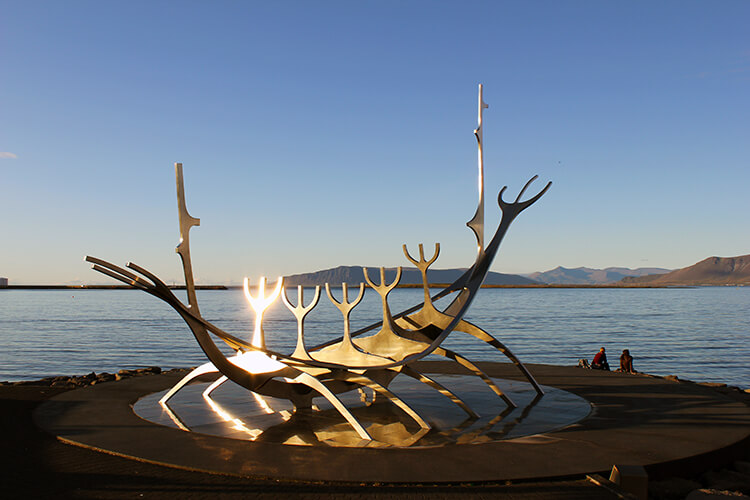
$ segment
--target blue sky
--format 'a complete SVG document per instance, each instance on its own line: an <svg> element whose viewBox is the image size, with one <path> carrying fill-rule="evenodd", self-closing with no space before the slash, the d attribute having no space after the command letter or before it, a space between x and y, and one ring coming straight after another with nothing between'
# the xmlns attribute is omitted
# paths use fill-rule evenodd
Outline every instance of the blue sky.
<svg viewBox="0 0 750 500"><path fill-rule="evenodd" d="M750 2L676 2L40 2L0 1L0 274L15 283L107 283L81 260L86 253L122 264L130 259L170 281L181 281L173 164L184 163L189 210L203 223L191 233L196 279L203 283L239 283L243 276L294 274L342 265L405 266L400 244L443 244L437 267L466 267L474 258L474 239L465 225L476 207L476 85L483 82L487 104L484 125L488 228L493 229L499 213L494 196L504 184L513 195L534 173L554 183L549 193L514 222L492 270L519 274L565 266L685 267L711 255L732 256L750 253L748 224L750 173Z"/></svg>

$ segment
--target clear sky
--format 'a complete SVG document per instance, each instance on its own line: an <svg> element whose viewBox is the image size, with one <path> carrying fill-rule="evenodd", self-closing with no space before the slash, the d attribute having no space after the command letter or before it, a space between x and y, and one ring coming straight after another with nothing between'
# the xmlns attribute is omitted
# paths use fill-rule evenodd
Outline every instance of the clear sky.
<svg viewBox="0 0 750 500"><path fill-rule="evenodd" d="M744 1L351 2L0 1L0 273L13 284L109 283L82 262L86 253L122 264L131 259L169 281L181 281L173 162L184 163L188 208L203 224L191 232L195 276L199 283L237 283L245 276L296 274L342 265L405 266L400 245L441 242L443 252L435 267L467 267L474 258L475 240L465 224L476 208L476 85L483 82L487 104L484 126L488 232L498 221L496 194L506 183L513 196L534 173L554 185L540 201L515 221L492 269L500 272L525 273L557 267L685 267L712 255L733 256L750 253L750 2Z"/></svg>

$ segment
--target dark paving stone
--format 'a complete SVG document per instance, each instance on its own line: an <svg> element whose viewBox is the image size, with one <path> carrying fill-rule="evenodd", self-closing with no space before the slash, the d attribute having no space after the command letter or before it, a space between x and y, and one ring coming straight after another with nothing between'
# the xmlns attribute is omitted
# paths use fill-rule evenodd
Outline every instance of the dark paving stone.
<svg viewBox="0 0 750 500"><path fill-rule="evenodd" d="M158 463L176 465L196 470L222 472L258 478L313 481L460 483L483 481L528 480L573 477L595 472L607 476L613 464L645 465L652 475L676 463L682 468L693 466L707 467L702 461L729 457L731 448L746 440L750 430L750 408L710 389L694 384L675 383L658 378L531 364L531 369L540 383L572 392L594 403L594 413L582 422L554 432L500 442L424 449L357 449L289 446L267 443L254 443L184 432L152 424L135 416L130 406L141 396L166 388L177 380L178 376L164 375L132 379L112 384L103 384L62 394L42 405L35 415L44 428L68 441ZM502 378L521 379L513 365L489 363L482 365L490 375ZM424 372L451 372L455 365L429 362L420 365Z"/></svg>
<svg viewBox="0 0 750 500"><path fill-rule="evenodd" d="M603 499L617 497L585 480L449 487L421 486L391 487L339 485L268 481L232 476L203 473L154 465L64 444L38 429L32 422L31 413L40 402L65 390L46 387L22 386L1 386L0 391L0 421L3 445L0 449L0 490L3 498L80 498L113 499L133 498L198 499L273 498L314 499L394 498L399 499L485 499L501 497L512 499Z"/></svg>

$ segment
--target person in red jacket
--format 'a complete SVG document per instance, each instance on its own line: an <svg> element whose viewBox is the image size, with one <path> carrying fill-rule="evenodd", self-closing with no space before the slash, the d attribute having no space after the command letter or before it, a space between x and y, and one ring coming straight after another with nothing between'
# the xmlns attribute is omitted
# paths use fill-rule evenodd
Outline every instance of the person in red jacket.
<svg viewBox="0 0 750 500"><path fill-rule="evenodd" d="M598 353L594 357L591 366L592 369L597 369L610 371L610 368L608 364L605 351L605 347L601 347Z"/></svg>

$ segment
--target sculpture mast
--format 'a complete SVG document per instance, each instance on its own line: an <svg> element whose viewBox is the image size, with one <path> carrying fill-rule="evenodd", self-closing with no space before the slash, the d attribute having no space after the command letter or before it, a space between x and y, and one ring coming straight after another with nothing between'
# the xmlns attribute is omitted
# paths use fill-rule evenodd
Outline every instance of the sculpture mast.
<svg viewBox="0 0 750 500"><path fill-rule="evenodd" d="M483 110L489 107L483 100L483 85L479 83L478 98L478 127L473 131L478 143L478 180L479 200L477 210L473 218L467 224L476 235L479 255L484 252L484 180L483 157L483 137L482 124Z"/></svg>
<svg viewBox="0 0 750 500"><path fill-rule="evenodd" d="M182 163L175 163L176 181L178 205L178 212L180 232L180 242L176 248L176 252L180 255L183 265L188 302L193 312L196 316L200 317L195 288L191 261L189 241L189 232L192 227L200 225L200 219L190 216L187 210L185 196L183 176Z"/></svg>

